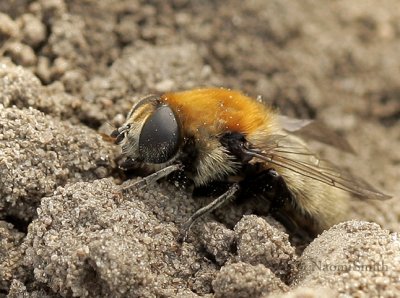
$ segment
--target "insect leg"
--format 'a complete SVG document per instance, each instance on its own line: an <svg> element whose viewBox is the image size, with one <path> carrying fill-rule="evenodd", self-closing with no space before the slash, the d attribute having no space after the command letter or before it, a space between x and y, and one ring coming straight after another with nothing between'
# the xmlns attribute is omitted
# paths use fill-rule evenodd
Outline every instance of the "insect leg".
<svg viewBox="0 0 400 298"><path fill-rule="evenodd" d="M214 200L212 202L196 211L183 225L180 236L179 237L179 241L182 242L186 241L187 236L189 231L191 227L197 219L198 219L204 215L218 208L235 197L235 195L239 189L239 184L235 183L223 194Z"/></svg>
<svg viewBox="0 0 400 298"><path fill-rule="evenodd" d="M145 187L154 183L158 180L169 175L171 173L180 169L182 165L178 164L174 164L166 167L144 178L127 185L123 187L121 187L121 191L129 190L130 189L134 188L140 190L138 189L142 189Z"/></svg>

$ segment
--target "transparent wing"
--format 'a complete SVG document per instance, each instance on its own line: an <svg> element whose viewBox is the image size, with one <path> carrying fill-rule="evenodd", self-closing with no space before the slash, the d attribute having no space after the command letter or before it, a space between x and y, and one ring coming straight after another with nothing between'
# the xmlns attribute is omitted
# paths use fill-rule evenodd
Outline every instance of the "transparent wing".
<svg viewBox="0 0 400 298"><path fill-rule="evenodd" d="M309 125L314 121L310 119L300 119L294 118L287 116L282 115L278 115L278 119L282 128L290 132L293 132L298 131Z"/></svg>
<svg viewBox="0 0 400 298"><path fill-rule="evenodd" d="M392 197L380 192L363 180L348 173L344 170L342 170L328 162L318 158L315 154L311 153L305 146L300 143L288 141L288 135L273 135L262 148L255 148L245 149L244 153L248 154L253 157L264 161L290 170L304 176L321 182L334 187L347 191L357 196L362 199L367 199L384 200Z"/></svg>
<svg viewBox="0 0 400 298"><path fill-rule="evenodd" d="M316 120L304 119L300 119L292 118L287 116L279 115L278 118L281 125L283 129L289 132L294 134L299 135L305 138L314 140L336 148L343 151L354 154L354 150L348 141L334 130L326 125L322 121Z"/></svg>

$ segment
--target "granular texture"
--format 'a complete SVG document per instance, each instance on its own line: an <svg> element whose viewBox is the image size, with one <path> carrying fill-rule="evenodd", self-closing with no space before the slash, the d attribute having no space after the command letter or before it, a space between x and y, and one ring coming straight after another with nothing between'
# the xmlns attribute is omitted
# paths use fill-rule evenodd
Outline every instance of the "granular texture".
<svg viewBox="0 0 400 298"><path fill-rule="evenodd" d="M280 280L268 269L261 264L253 266L247 263L238 262L240 263L236 263L223 266L213 283L213 288L215 292L215 297L239 297L243 298L248 297L259 297L275 291L287 291L288 287Z"/></svg>
<svg viewBox="0 0 400 298"><path fill-rule="evenodd" d="M165 195L162 191L132 192L129 197L122 195L110 179L103 179L88 183L82 182L68 185L64 188L59 188L53 196L44 198L38 211L39 217L30 225L25 245L27 246L25 261L27 266L32 266L36 280L49 286L52 290L65 296L72 295L81 297L172 296L177 294L206 293L210 291L211 281L217 272L217 267L206 259L190 244L179 245L176 241L178 230L172 222L167 222L157 217L157 210L152 210L147 203ZM184 194L178 192L176 200L182 204L185 199ZM199 279L202 283L198 284Z"/></svg>
<svg viewBox="0 0 400 298"><path fill-rule="evenodd" d="M332 287L342 294L352 296L394 297L399 293L400 287L399 279L400 275L400 241L397 233L390 233L386 230L382 230L377 224L364 222L350 221L338 225L325 232L312 242L305 250L300 259L299 273L297 279L296 284L303 286L315 286L322 285Z"/></svg>
<svg viewBox="0 0 400 298"><path fill-rule="evenodd" d="M46 115L34 109L5 108L0 105L0 171L1 175L0 186L0 212L3 216L8 215L16 217L22 220L28 220L34 217L38 206L42 197L52 195L57 187L73 181L88 181L108 176L114 167L115 149L111 144L104 142L99 134L92 130L81 126L74 126L67 122L64 122Z"/></svg>
<svg viewBox="0 0 400 298"><path fill-rule="evenodd" d="M22 67L8 64L0 63L0 103L5 107L10 107L15 106L19 108L34 108L52 116L64 119L68 119L72 122L77 122L76 119L79 115L78 111L82 103L80 100L73 96L67 94L55 86L49 87L47 88L43 86L38 78L30 71Z"/></svg>
<svg viewBox="0 0 400 298"><path fill-rule="evenodd" d="M23 248L20 246L24 238L24 234L20 232L13 228L12 224L8 223L4 221L0 221L0 290L4 290L9 287L13 279L17 278L25 275L24 270L22 267L23 253Z"/></svg>
<svg viewBox="0 0 400 298"><path fill-rule="evenodd" d="M296 261L295 249L289 242L288 235L267 223L266 221L259 217L253 216L244 216L242 220L235 226L235 235L237 239L237 243L238 259L249 264L263 264L278 276L287 282L291 279L291 276L295 273Z"/></svg>

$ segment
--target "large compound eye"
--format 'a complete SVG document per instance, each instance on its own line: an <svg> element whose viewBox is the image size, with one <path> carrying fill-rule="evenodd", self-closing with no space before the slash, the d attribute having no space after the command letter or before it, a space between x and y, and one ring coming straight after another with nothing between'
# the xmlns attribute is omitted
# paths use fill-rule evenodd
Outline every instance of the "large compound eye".
<svg viewBox="0 0 400 298"><path fill-rule="evenodd" d="M139 153L145 162L160 164L166 162L174 156L178 150L181 139L180 126L175 114L169 106L165 105L159 105L156 109L143 125L139 138Z"/></svg>

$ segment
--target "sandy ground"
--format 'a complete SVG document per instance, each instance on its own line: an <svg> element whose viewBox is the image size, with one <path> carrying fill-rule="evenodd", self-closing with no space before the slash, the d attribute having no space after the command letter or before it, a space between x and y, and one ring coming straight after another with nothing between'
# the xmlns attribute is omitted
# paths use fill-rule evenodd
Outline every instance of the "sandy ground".
<svg viewBox="0 0 400 298"><path fill-rule="evenodd" d="M0 297L263 297L336 297L346 295L361 297L400 297L400 241L396 232L400 232L400 58L400 4L397 0L375 1L296 1L292 0L212 1L149 1L3 0L0 6ZM353 211L348 215L349 221L333 227L304 247L293 241L278 222L271 218L251 215L246 208L233 204L195 224L187 243L181 245L176 241L180 225L198 208L206 203L207 199L193 199L189 190L165 181L142 191L133 191L120 195L118 185L127 178L117 166L119 149L101 138L99 133L121 123L133 102L147 93L186 89L201 86L221 86L239 89L276 107L284 114L299 117L321 119L349 140L358 154L352 155L319 146L321 155L339 163L394 197L385 203L352 201Z"/></svg>

